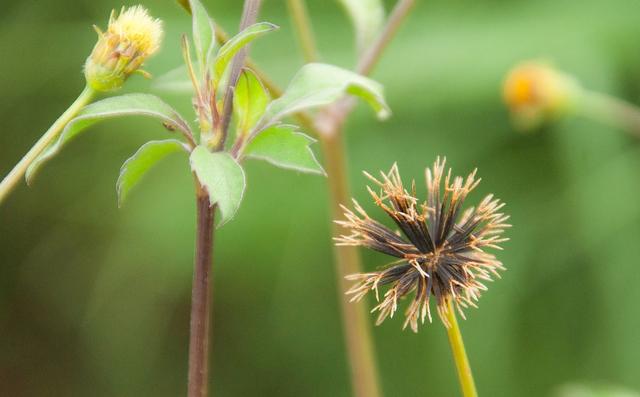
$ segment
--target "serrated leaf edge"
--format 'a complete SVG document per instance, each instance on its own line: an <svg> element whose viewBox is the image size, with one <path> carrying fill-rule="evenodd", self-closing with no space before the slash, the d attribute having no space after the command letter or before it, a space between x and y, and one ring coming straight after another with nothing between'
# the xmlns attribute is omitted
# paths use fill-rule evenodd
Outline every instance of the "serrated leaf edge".
<svg viewBox="0 0 640 397"><path fill-rule="evenodd" d="M245 158L249 158L264 161L280 168L297 171L304 173L321 175L326 177L327 174L311 147L311 145L317 142L317 140L303 132L299 130L298 126L290 124L275 124L270 127L279 127L290 128L294 134L302 136L309 141L305 148L310 154L313 161L317 164L319 169L313 169L306 167L299 167L283 164L268 157L249 153L245 154ZM257 137L264 129L255 135Z"/></svg>

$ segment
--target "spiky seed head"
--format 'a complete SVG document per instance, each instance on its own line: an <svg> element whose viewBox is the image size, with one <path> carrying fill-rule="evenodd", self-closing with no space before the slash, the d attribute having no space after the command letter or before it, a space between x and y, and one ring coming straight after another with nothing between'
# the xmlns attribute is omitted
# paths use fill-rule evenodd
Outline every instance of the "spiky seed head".
<svg viewBox="0 0 640 397"><path fill-rule="evenodd" d="M374 291L378 304L372 311L379 311L377 324L394 315L400 299L413 295L413 299L406 310L404 327L410 326L417 333L419 322L424 323L426 319L432 320L430 302L434 299L438 314L445 326L450 327L447 316L450 301L464 319L463 308L470 306L476 307L476 302L486 287L484 282L491 281L493 276L499 277L498 270L504 270L503 264L485 249L500 249L499 244L508 240L501 235L510 225L506 223L509 217L501 212L504 204L490 195L484 198L477 207L462 209L466 196L480 184L475 171L466 178L452 177L451 170L444 174L445 161L438 158L431 169L426 169L427 199L422 202L417 198L415 180L408 191L403 184L396 164L388 173L382 173L379 179L365 173L379 188L379 193L369 187L369 191L376 205L388 215L399 229L398 233L370 217L354 199L354 210L343 207L346 220L335 221L350 233L335 238L337 245L362 246L394 257L395 261L374 272L350 275L346 278L357 282L346 294L352 295L352 301L359 301L370 291ZM387 289L381 298L380 289Z"/></svg>
<svg viewBox="0 0 640 397"><path fill-rule="evenodd" d="M574 107L581 87L573 77L561 72L544 62L528 61L518 65L509 72L503 84L503 100L510 110L516 127L522 130L529 130L534 129L547 122L558 118L570 112Z"/></svg>
<svg viewBox="0 0 640 397"><path fill-rule="evenodd" d="M139 5L125 9L124 6L117 17L114 10L111 14L107 31L103 32L96 28L99 38L91 54L87 59L84 70L86 79L89 85L97 91L112 91L121 87L129 76L136 71L146 75L140 68L148 57L154 54L159 49L163 35L162 22L150 16L145 8Z"/></svg>

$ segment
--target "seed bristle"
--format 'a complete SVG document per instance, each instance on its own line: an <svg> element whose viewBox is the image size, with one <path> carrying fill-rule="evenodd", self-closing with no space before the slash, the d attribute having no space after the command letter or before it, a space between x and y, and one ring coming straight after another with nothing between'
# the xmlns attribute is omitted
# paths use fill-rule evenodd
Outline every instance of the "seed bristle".
<svg viewBox="0 0 640 397"><path fill-rule="evenodd" d="M381 208L393 221L398 229L393 230L371 218L359 203L353 200L353 211L342 205L346 220L335 221L339 225L350 230L351 234L335 237L336 245L363 246L396 257L395 261L374 272L352 275L346 279L358 282L347 292L353 301L358 301L370 291L374 291L377 303L371 311L378 312L376 324L383 322L387 317L392 318L397 310L398 301L413 294L413 299L404 313L403 329L410 328L416 333L420 323L432 322L430 303L433 295L438 315L445 326L450 326L447 316L449 301L463 319L465 308L475 307L482 292L488 290L484 282L493 282L493 277L500 278L499 271L506 270L493 254L486 253L485 249L503 249L500 245L508 240L502 233L512 225L506 223L510 216L499 212L505 205L491 194L484 197L476 207L462 208L469 193L478 187L480 180L475 169L465 178L454 176L450 168L445 172L446 158L438 157L431 168L426 169L427 198L423 203L417 199L415 179L411 181L409 192L403 185L397 162L386 173L381 171L378 179L365 171L365 176L381 189L377 192L367 185L368 191L377 207ZM381 301L378 293L386 287Z"/></svg>

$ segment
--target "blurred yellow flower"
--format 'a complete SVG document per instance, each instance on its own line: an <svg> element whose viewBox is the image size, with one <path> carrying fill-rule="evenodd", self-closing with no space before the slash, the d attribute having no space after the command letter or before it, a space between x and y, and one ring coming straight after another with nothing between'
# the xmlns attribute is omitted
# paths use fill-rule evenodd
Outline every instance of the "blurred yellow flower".
<svg viewBox="0 0 640 397"><path fill-rule="evenodd" d="M159 19L152 18L143 6L135 6L127 9L123 7L117 18L114 10L111 14L107 31L103 32L96 28L99 38L91 54L85 64L85 76L88 83L93 89L100 91L110 91L120 88L131 74L138 71L145 74L140 68L146 59L157 51L161 43L163 34L162 23Z"/></svg>
<svg viewBox="0 0 640 397"><path fill-rule="evenodd" d="M525 129L535 128L547 121L554 119L567 113L574 107L576 95L580 89L579 85L572 77L561 72L542 62L529 61L522 63L511 70L505 80L503 87L503 99L513 115L516 126Z"/></svg>

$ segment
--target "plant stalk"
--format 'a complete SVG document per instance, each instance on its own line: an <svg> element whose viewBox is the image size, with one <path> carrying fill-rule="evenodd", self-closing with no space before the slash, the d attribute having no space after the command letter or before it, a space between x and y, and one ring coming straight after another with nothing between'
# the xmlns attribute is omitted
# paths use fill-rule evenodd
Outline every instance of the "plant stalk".
<svg viewBox="0 0 640 397"><path fill-rule="evenodd" d="M314 62L319 58L311 23L308 13L306 5L304 0L287 0L290 15L295 27L302 51L306 62Z"/></svg>
<svg viewBox="0 0 640 397"><path fill-rule="evenodd" d="M385 50L412 9L416 5L416 0L398 0L391 13L381 33L374 42L362 55L356 67L356 71L363 75L369 75L380 59L384 50Z"/></svg>
<svg viewBox="0 0 640 397"><path fill-rule="evenodd" d="M274 98L276 98L282 95L282 90L265 74L253 60L247 57L245 64L256 73L260 80ZM215 30L215 39L220 45L224 45L230 38L228 33L218 25L216 23ZM188 0L177 0L180 5L191 15L192 12Z"/></svg>
<svg viewBox="0 0 640 397"><path fill-rule="evenodd" d="M214 228L214 215L215 207L210 206L209 196L196 180L197 188L197 230L192 291L189 352L188 387L188 397L206 397L208 393L208 382L210 331L212 298L211 275Z"/></svg>
<svg viewBox="0 0 640 397"><path fill-rule="evenodd" d="M224 98L223 109L223 113L221 123L221 138L220 147L224 148L227 137L233 111L233 99L235 87L249 52L249 45L245 45L234 57L231 63L229 77L229 81ZM243 12L239 28L240 32L241 31L255 23L261 6L262 0L245 0L244 5Z"/></svg>
<svg viewBox="0 0 640 397"><path fill-rule="evenodd" d="M447 329L448 337L456 367L461 388L464 397L476 397L478 396L468 358L465 349L461 333L456 317L453 305L449 300L447 313L446 313L449 326Z"/></svg>
<svg viewBox="0 0 640 397"><path fill-rule="evenodd" d="M350 303L348 298L344 293L349 287L345 276L361 272L360 258L357 248L348 246L334 247L338 294L341 309L343 330L345 338L350 368L352 388L355 397L380 397L381 393L379 385L371 333L364 302ZM343 138L341 132L331 134L323 134L321 139L331 197L331 213L332 219L338 219L342 217L342 211L340 205L348 202L350 198ZM339 235L342 231L338 225L333 224L333 235Z"/></svg>
<svg viewBox="0 0 640 397"><path fill-rule="evenodd" d="M211 206L209 195L196 178L197 194L197 230L195 259L192 290L188 385L188 397L208 397L208 381L210 333L212 298L211 276L215 206ZM220 131L221 138L212 150L223 150L232 114L233 92L248 53L248 48L244 47L232 60L229 81L225 95ZM241 31L255 22L262 0L245 0L240 26Z"/></svg>
<svg viewBox="0 0 640 397"><path fill-rule="evenodd" d="M343 326L351 370L352 388L356 397L378 397L382 395L378 380L375 356L368 318L364 303L350 303L344 293L350 287L344 277L348 275L361 272L361 261L356 247L341 246L334 248ZM347 117L355 105L353 98L342 98L326 108L318 114L314 125L322 145L331 196L332 219L338 219L343 216L340 204L347 204L351 198L347 173L346 152L344 146L343 127ZM399 0L392 11L385 27L378 38L363 54L356 67L356 72L366 75L372 71L401 24L415 4L415 0ZM333 235L339 235L343 231L334 223Z"/></svg>
<svg viewBox="0 0 640 397"><path fill-rule="evenodd" d="M53 124L42 136L13 168L0 184L0 204L16 186L22 177L23 178L28 168L43 151L57 138L64 128L80 111L85 106L94 98L96 92L87 85L74 102L70 106Z"/></svg>
<svg viewBox="0 0 640 397"><path fill-rule="evenodd" d="M584 117L616 127L620 128L636 138L640 138L640 108L623 100L601 93L590 91L584 91L580 98L581 102L577 112Z"/></svg>

